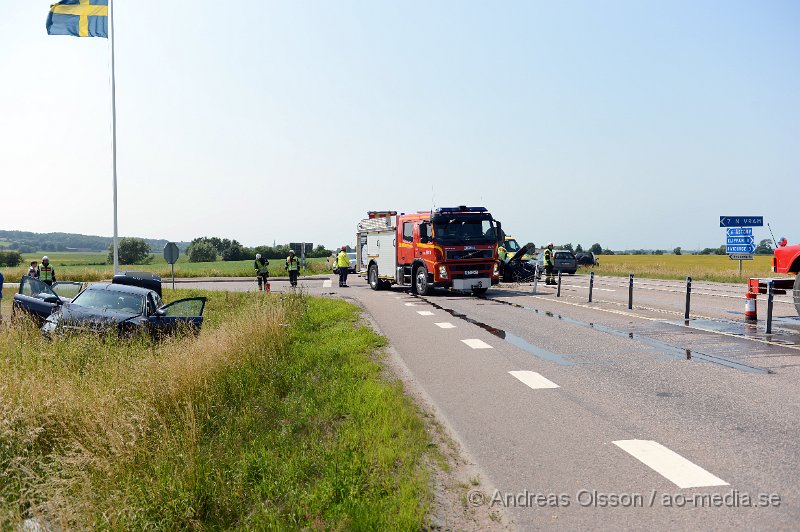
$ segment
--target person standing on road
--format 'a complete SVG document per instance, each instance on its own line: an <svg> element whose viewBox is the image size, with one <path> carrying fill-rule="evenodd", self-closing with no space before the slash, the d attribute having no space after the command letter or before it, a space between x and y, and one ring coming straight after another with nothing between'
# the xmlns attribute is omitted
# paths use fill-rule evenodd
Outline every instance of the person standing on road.
<svg viewBox="0 0 800 532"><path fill-rule="evenodd" d="M504 276L504 267L507 261L508 254L506 249L503 244L499 244L498 247L499 271L502 280Z"/></svg>
<svg viewBox="0 0 800 532"><path fill-rule="evenodd" d="M39 279L39 274L38 261L31 261L27 276Z"/></svg>
<svg viewBox="0 0 800 532"><path fill-rule="evenodd" d="M297 282L299 270L299 261L295 254L294 250L290 250L289 255L286 260L286 268L288 272L290 281L290 285L293 287L297 287Z"/></svg>
<svg viewBox="0 0 800 532"><path fill-rule="evenodd" d="M269 262L266 258L262 259L262 255L259 253L255 256L254 267L256 271L257 282L259 291L269 291L268 274L268 268Z"/></svg>
<svg viewBox="0 0 800 532"><path fill-rule="evenodd" d="M342 246L340 251L337 257L336 264L338 268L339 274L339 287L348 287L347 282L348 271L350 264L350 262L346 252L347 246Z"/></svg>
<svg viewBox="0 0 800 532"><path fill-rule="evenodd" d="M557 284L554 279L553 270L554 269L553 254L552 252L554 244L550 242L545 249L543 253L544 253L543 263L545 268L546 276L546 285L553 285Z"/></svg>
<svg viewBox="0 0 800 532"><path fill-rule="evenodd" d="M49 260L49 256L43 256L41 265L39 269L39 280L51 287L56 280L56 276L54 268L50 266Z"/></svg>

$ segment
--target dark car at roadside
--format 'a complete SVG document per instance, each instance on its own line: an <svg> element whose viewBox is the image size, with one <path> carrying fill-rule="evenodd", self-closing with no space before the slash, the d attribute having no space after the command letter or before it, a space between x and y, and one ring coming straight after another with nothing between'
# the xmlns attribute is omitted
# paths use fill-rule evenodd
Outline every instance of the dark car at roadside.
<svg viewBox="0 0 800 532"><path fill-rule="evenodd" d="M166 305L155 290L129 284L109 283L92 284L73 298L63 298L39 280L25 276L20 283L20 293L14 296L13 313L24 312L43 324L42 333L46 336L71 332L110 332L115 331L121 335L144 333L157 337L180 330L199 331L202 326L206 297L185 298Z"/></svg>
<svg viewBox="0 0 800 532"><path fill-rule="evenodd" d="M572 251L566 250L553 250L553 270L556 274L560 271L564 274L572 275L576 273L578 265L576 258ZM537 266L538 274L539 276L544 270L543 257L545 253L541 252L535 261Z"/></svg>

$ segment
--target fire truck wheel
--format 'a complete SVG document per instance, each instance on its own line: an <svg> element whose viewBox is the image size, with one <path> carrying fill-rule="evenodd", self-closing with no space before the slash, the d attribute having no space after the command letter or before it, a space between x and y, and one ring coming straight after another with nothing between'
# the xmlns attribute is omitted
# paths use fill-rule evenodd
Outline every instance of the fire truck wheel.
<svg viewBox="0 0 800 532"><path fill-rule="evenodd" d="M794 304L797 312L800 316L800 274L799 272L794 283L793 294Z"/></svg>
<svg viewBox="0 0 800 532"><path fill-rule="evenodd" d="M374 290L379 290L383 287L383 283L378 278L378 270L376 264L371 264L368 271L368 280L370 287Z"/></svg>
<svg viewBox="0 0 800 532"><path fill-rule="evenodd" d="M485 288L473 288L472 291L474 295L479 296L485 295L488 289L489 288L483 287Z"/></svg>
<svg viewBox="0 0 800 532"><path fill-rule="evenodd" d="M429 294L431 290L430 284L428 280L428 272L426 266L419 266L415 271L415 287L417 295L421 296L425 296Z"/></svg>

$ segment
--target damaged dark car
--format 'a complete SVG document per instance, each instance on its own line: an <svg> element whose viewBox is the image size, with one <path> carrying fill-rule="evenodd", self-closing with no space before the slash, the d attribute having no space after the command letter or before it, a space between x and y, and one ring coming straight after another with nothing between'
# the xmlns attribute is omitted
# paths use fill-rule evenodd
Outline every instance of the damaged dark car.
<svg viewBox="0 0 800 532"><path fill-rule="evenodd" d="M43 324L41 330L45 336L71 332L109 332L115 330L121 335L145 333L158 337L182 330L199 332L203 322L203 313L206 297L187 298L164 305L160 295L154 290L138 286L136 282L125 284L115 283L95 283L71 298L60 296L56 285L52 288L34 278L25 276L21 281L19 293L14 296L13 313L24 312Z"/></svg>

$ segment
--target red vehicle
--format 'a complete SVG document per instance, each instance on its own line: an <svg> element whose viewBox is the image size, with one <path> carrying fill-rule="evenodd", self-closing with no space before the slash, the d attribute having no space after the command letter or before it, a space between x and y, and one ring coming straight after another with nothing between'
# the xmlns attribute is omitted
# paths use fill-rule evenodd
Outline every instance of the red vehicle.
<svg viewBox="0 0 800 532"><path fill-rule="evenodd" d="M766 294L768 283L772 281L774 294L784 294L789 291L793 291L793 299L796 310L800 315L800 245L788 246L785 239L782 239L774 252L772 263L772 269L773 273L791 274L796 276L795 279L787 278L750 278L748 284L748 292L751 294Z"/></svg>
<svg viewBox="0 0 800 532"><path fill-rule="evenodd" d="M502 235L501 224L483 207L458 206L408 214L398 214L394 211L372 211L358 224L357 243L357 264L359 273L365 275L371 287L376 290L393 285L410 286L415 294L426 295L435 287L448 288L482 294L499 281L498 242Z"/></svg>
<svg viewBox="0 0 800 532"><path fill-rule="evenodd" d="M792 274L796 276L793 285L793 297L796 310L800 315L800 245L787 246L785 239L782 239L779 246L774 253L772 269L774 273Z"/></svg>

